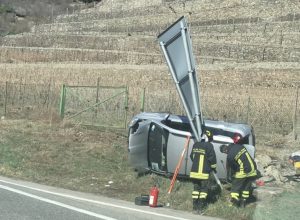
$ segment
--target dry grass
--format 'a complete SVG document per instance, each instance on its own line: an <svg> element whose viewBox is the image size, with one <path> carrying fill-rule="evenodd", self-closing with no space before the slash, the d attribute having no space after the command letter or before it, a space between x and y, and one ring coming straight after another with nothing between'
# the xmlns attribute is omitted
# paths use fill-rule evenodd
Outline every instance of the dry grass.
<svg viewBox="0 0 300 220"><path fill-rule="evenodd" d="M254 126L255 129L261 129L267 131L279 131L284 134L290 133L293 126L294 117L296 105L296 95L300 80L297 70L297 66L284 69L271 69L266 63L264 68L256 64L250 71L250 66L238 66L234 68L219 65L219 70L216 65L206 65L198 68L201 84L201 93L203 112L206 117L220 120L239 121L247 122ZM85 85L96 86L99 77L100 86L129 86L129 99L128 120L141 109L141 97L144 88L146 88L145 99L145 111L164 111L180 114L184 114L182 107L170 75L166 66L145 65L135 66L137 65L74 64L66 63L64 64L4 64L0 65L0 70L6 73L1 79L4 83L5 81L30 84L29 83L50 85L54 97L57 101L52 103L56 105L62 84L73 85ZM81 92L80 99L84 98L84 93L89 90ZM297 108L296 114L299 115L299 108ZM32 90L25 89L27 92Z"/></svg>
<svg viewBox="0 0 300 220"><path fill-rule="evenodd" d="M164 205L169 202L171 208L188 211L192 211L192 203L191 194L193 187L191 182L180 180L176 182L172 192L169 196L167 192L170 185L170 179L152 174L141 176L139 178L129 165L127 158L127 137L123 134L105 131L98 131L88 130L78 126L71 126L67 123L62 124L56 123L49 124L39 121L13 120L2 120L0 123L0 158L1 162L0 167L0 174L11 177L79 191L93 193L134 202L134 198L142 194L149 194L150 189L154 184L158 185L160 190L159 197L159 204ZM227 204L227 198L230 192L226 191L220 200L216 203L210 205L207 211L207 215L211 215L228 218L232 213L238 219L249 219L250 214L253 213L253 206L239 212L235 209L228 209ZM114 181L110 185L108 181Z"/></svg>

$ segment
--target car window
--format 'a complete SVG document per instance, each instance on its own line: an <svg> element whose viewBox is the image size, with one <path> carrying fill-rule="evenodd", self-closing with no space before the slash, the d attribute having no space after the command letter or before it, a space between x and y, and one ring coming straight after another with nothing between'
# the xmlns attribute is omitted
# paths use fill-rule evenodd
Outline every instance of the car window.
<svg viewBox="0 0 300 220"><path fill-rule="evenodd" d="M173 129L179 130L182 131L192 132L191 127L189 123L176 122L168 120L164 121L162 121L162 123Z"/></svg>

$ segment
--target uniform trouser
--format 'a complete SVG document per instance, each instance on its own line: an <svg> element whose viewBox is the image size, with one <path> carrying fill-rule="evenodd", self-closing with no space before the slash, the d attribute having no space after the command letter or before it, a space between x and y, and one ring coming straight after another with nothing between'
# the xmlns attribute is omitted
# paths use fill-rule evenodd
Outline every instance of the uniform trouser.
<svg viewBox="0 0 300 220"><path fill-rule="evenodd" d="M208 191L209 180L208 179L204 179L202 180L193 180L194 187L194 191L192 193L192 198L195 199L204 199L204 201L207 197Z"/></svg>
<svg viewBox="0 0 300 220"><path fill-rule="evenodd" d="M255 177L247 177L245 178L234 178L232 182L231 193L231 198L236 200L243 199L248 199L250 195L251 187L252 182L255 180Z"/></svg>

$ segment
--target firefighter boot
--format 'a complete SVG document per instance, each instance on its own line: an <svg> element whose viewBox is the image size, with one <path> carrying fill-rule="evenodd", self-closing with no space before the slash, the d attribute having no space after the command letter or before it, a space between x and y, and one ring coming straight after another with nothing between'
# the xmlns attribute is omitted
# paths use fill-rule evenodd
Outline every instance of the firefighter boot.
<svg viewBox="0 0 300 220"><path fill-rule="evenodd" d="M204 211L207 205L206 203L206 199L201 198L199 201L198 212L198 214L202 214Z"/></svg>
<svg viewBox="0 0 300 220"><path fill-rule="evenodd" d="M231 198L230 202L230 206L232 206L239 207L240 205L240 204L239 200L232 198Z"/></svg>
<svg viewBox="0 0 300 220"><path fill-rule="evenodd" d="M198 210L199 203L199 199L193 199L193 213L197 214Z"/></svg>
<svg viewBox="0 0 300 220"><path fill-rule="evenodd" d="M245 208L246 204L246 199L241 199L240 203L240 207L243 208Z"/></svg>

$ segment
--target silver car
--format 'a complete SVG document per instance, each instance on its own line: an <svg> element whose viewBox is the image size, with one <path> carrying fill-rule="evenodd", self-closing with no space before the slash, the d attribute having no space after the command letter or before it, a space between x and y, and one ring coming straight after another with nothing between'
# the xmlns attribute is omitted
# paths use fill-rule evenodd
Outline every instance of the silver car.
<svg viewBox="0 0 300 220"><path fill-rule="evenodd" d="M186 116L181 116L164 113L148 113L144 112L134 116L129 125L129 144L128 148L129 154L129 161L132 167L139 173L144 173L149 171L167 176L171 176L174 172L178 163L188 136L191 135L187 151L178 174L179 177L189 177L189 173L191 168L192 162L190 158L190 154L195 140L192 134L190 124ZM252 127L246 124L230 123L222 121L204 120L205 128L213 133L213 144L217 159L217 176L222 180L227 180L226 159L226 154L220 152L220 146L224 144L228 144L233 142L233 138L238 135L242 137L243 143L249 151L251 156L254 157L255 151L255 138Z"/></svg>

